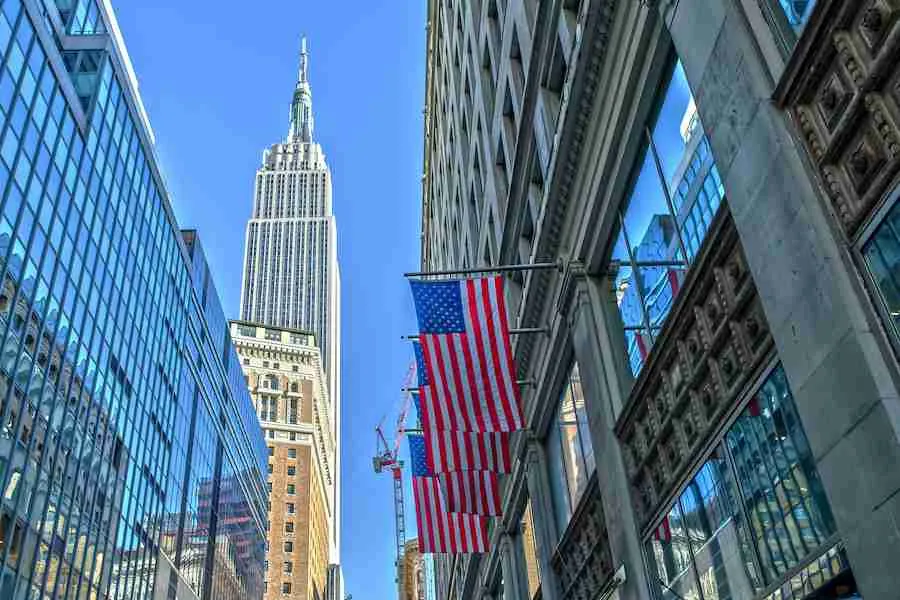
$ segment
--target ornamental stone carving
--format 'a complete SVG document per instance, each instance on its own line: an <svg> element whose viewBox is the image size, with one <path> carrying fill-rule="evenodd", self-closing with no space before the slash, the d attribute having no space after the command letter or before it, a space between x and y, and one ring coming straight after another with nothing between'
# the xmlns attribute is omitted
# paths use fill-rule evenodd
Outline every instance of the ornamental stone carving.
<svg viewBox="0 0 900 600"><path fill-rule="evenodd" d="M851 238L855 236L900 170L900 23L900 0L862 0L851 2L835 0L820 0L812 18L794 52L776 94L776 101L792 115L809 156L818 171L828 200L845 233Z"/></svg>
<svg viewBox="0 0 900 600"><path fill-rule="evenodd" d="M658 341L633 388L615 430L622 446L626 470L632 489L632 499L640 525L645 527L691 469L691 461L718 430L765 361L773 345L767 322L727 205L723 204L712 226L700 255L691 269Z"/></svg>
<svg viewBox="0 0 900 600"><path fill-rule="evenodd" d="M597 477L595 472L591 477L583 496L562 540L554 553L551 564L558 577L562 600L591 600L595 598L612 575L613 571L604 515Z"/></svg>

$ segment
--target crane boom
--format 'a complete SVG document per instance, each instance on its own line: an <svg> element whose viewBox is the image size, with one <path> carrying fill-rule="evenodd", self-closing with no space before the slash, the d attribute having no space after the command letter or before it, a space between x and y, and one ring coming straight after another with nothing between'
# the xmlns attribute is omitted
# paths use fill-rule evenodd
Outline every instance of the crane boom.
<svg viewBox="0 0 900 600"><path fill-rule="evenodd" d="M393 482L396 554L395 565L397 574L396 579L398 586L402 586L404 548L406 540L405 525L405 507L402 471L403 463L399 458L400 444L406 430L406 417L411 400L411 395L410 391L405 391L397 418L393 445L389 443L384 434L381 423L376 428L376 453L373 459L373 466L376 473L380 473L386 470L391 470ZM404 381L403 390L411 388L416 376L416 366L413 361L408 370Z"/></svg>

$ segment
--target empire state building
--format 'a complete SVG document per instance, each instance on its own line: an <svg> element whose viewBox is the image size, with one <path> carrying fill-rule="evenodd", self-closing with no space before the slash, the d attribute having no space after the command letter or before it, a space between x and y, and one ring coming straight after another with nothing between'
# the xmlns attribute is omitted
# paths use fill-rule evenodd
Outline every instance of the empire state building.
<svg viewBox="0 0 900 600"><path fill-rule="evenodd" d="M334 439L340 441L340 288L336 246L336 225L333 213L331 175L321 146L315 141L311 89L309 79L309 55L305 38L302 43L299 73L291 104L287 138L264 151L261 165L256 174L252 214L247 226L240 307L241 319L271 326L304 330L314 334L321 354L333 415Z"/></svg>

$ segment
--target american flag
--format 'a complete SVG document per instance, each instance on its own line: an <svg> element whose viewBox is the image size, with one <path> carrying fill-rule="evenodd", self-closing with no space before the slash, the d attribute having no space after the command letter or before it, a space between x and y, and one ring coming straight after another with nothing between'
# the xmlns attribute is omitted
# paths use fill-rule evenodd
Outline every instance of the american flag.
<svg viewBox="0 0 900 600"><path fill-rule="evenodd" d="M476 553L487 552L489 545L486 516L449 512L441 490L439 480L427 464L424 438L420 435L408 435L411 459L413 492L415 501L419 544L419 552L424 553Z"/></svg>
<svg viewBox="0 0 900 600"><path fill-rule="evenodd" d="M465 513L477 515L495 516L502 514L499 487L499 479L497 474L489 471L455 471L439 474L440 483L447 505L447 509L452 513Z"/></svg>
<svg viewBox="0 0 900 600"><path fill-rule="evenodd" d="M437 474L453 471L492 471L498 473L511 473L510 432L469 432L432 430L427 422L423 420L423 426L428 464Z"/></svg>
<svg viewBox="0 0 900 600"><path fill-rule="evenodd" d="M524 427L514 364L510 344L502 278L498 276L474 279L429 281L413 280L411 285L418 318L423 359L428 385L421 387L423 417L435 430L480 431L514 431Z"/></svg>

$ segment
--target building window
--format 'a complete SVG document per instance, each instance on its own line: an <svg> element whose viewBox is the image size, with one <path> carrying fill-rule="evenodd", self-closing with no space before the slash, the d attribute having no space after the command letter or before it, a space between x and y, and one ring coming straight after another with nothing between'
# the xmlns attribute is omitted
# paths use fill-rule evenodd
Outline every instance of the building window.
<svg viewBox="0 0 900 600"><path fill-rule="evenodd" d="M287 582L283 582L282 585L282 593L285 594L290 594L291 592L291 583Z"/></svg>
<svg viewBox="0 0 900 600"><path fill-rule="evenodd" d="M290 561L284 561L283 568L283 572L286 574L291 574L293 570L293 563Z"/></svg>
<svg viewBox="0 0 900 600"><path fill-rule="evenodd" d="M266 340L273 341L281 341L281 332L276 330L266 330L265 336Z"/></svg>
<svg viewBox="0 0 900 600"><path fill-rule="evenodd" d="M640 371L674 303L688 266L698 253L710 224L724 198L724 189L705 136L681 63L675 63L656 111L645 128L630 194L619 213L619 226L611 261L617 270L615 285L616 300L625 330L625 345L632 373L636 376Z"/></svg>
<svg viewBox="0 0 900 600"><path fill-rule="evenodd" d="M239 335L247 337L256 337L257 328L253 326L243 325L239 325L237 327Z"/></svg>
<svg viewBox="0 0 900 600"><path fill-rule="evenodd" d="M534 598L540 587L541 577L537 554L537 550L531 503L529 498L526 504L521 523L521 538L528 585L528 594L529 598Z"/></svg>
<svg viewBox="0 0 900 600"><path fill-rule="evenodd" d="M709 597L707 590L714 590L718 598L752 598L764 589L780 583L795 567L806 565L797 577L790 577L788 594L777 598L801 598L849 567L841 545L827 545L836 529L783 369L778 365L735 420L646 542L646 550L658 598L682 597L687 598Z"/></svg>
<svg viewBox="0 0 900 600"><path fill-rule="evenodd" d="M294 522L292 521L286 521L285 524L284 529L285 533L293 533L294 531Z"/></svg>
<svg viewBox="0 0 900 600"><path fill-rule="evenodd" d="M284 552L288 553L292 553L293 551L293 542L291 541L285 541L284 544L283 549L284 547Z"/></svg>
<svg viewBox="0 0 900 600"><path fill-rule="evenodd" d="M295 504L293 503L286 503L286 513L289 514L295 514Z"/></svg>
<svg viewBox="0 0 900 600"><path fill-rule="evenodd" d="M895 334L900 333L900 202L896 202L882 220L863 246L862 252L870 274L878 288L880 298L889 317L892 328Z"/></svg>
<svg viewBox="0 0 900 600"><path fill-rule="evenodd" d="M290 449L288 449L288 458L296 458L297 454L296 453L296 449L292 448Z"/></svg>
<svg viewBox="0 0 900 600"><path fill-rule="evenodd" d="M274 456L274 447L270 446L268 448L268 454L270 457Z"/></svg>
<svg viewBox="0 0 900 600"><path fill-rule="evenodd" d="M295 493L295 484L287 484L287 494L292 495L296 494Z"/></svg>
<svg viewBox="0 0 900 600"><path fill-rule="evenodd" d="M550 468L551 490L558 532L562 535L580 498L587 486L588 480L595 467L592 447L578 365L574 363L561 395L554 422L547 439L547 450Z"/></svg>
<svg viewBox="0 0 900 600"><path fill-rule="evenodd" d="M795 44L811 15L816 4L816 0L759 0L764 14L774 29L779 42L786 52L790 52Z"/></svg>
<svg viewBox="0 0 900 600"><path fill-rule="evenodd" d="M269 475L273 473L273 466L271 463L267 465Z"/></svg>
<svg viewBox="0 0 900 600"><path fill-rule="evenodd" d="M296 472L296 467L292 465L287 467L287 475L290 476L294 476Z"/></svg>

